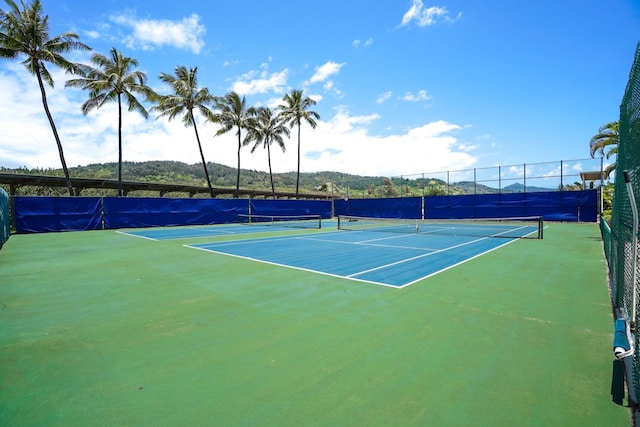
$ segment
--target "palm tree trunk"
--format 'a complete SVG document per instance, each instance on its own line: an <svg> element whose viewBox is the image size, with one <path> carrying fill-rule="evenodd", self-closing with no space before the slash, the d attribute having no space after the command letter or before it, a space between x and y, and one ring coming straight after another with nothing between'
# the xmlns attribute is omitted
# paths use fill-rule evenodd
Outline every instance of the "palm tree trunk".
<svg viewBox="0 0 640 427"><path fill-rule="evenodd" d="M211 198L215 197L212 186L210 180L209 174L204 156L197 128L195 119L191 111L189 113L191 116L191 120L194 126L195 133L202 162L204 169L206 179L210 193Z"/></svg>
<svg viewBox="0 0 640 427"><path fill-rule="evenodd" d="M48 119L54 135L56 142L64 174L65 175L66 185L70 196L75 196L70 177L69 173L64 156L63 149L58 133L47 103L46 93L38 65L37 67L36 74L40 88L42 99L43 104L46 115Z"/></svg>
<svg viewBox="0 0 640 427"><path fill-rule="evenodd" d="M301 126L299 121L298 123L298 153L297 170L296 187L296 191L295 193L296 199L298 198L299 190L300 165L301 160L301 156L300 135L300 128Z"/></svg>
<svg viewBox="0 0 640 427"><path fill-rule="evenodd" d="M239 191L240 171L240 160L241 140L241 132L239 128L238 135L238 148L237 157L238 161L237 172L236 189L235 198L239 198Z"/></svg>
<svg viewBox="0 0 640 427"><path fill-rule="evenodd" d="M269 141L266 141L267 150L268 154L268 160L270 179L273 196L275 197L275 191L273 178L272 171L270 153L270 145Z"/></svg>
<svg viewBox="0 0 640 427"><path fill-rule="evenodd" d="M119 152L118 167L118 196L123 196L122 181L122 125L121 102L121 97L119 93L118 95L118 139L119 144L118 148Z"/></svg>

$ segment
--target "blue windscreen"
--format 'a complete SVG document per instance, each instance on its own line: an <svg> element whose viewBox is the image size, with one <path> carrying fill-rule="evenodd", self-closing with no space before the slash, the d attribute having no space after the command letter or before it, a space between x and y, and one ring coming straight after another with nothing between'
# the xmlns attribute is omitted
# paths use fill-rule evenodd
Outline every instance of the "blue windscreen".
<svg viewBox="0 0 640 427"><path fill-rule="evenodd" d="M545 220L575 222L596 222L598 214L598 190L593 190L442 196L428 196L423 199L418 197L371 199L326 200L219 199L179 198L71 197L52 197L14 196L16 232L20 233L150 227L161 226L236 223L238 214L271 215L319 215L325 219L335 215L351 215L373 217L418 219L423 217L428 219L449 218L492 218L534 216L542 216Z"/></svg>
<svg viewBox="0 0 640 427"><path fill-rule="evenodd" d="M262 199L251 199L251 214L256 215L281 216L302 215L319 215L323 218L330 218L332 213L331 204L331 200L284 200Z"/></svg>
<svg viewBox="0 0 640 427"><path fill-rule="evenodd" d="M178 198L174 199L164 198L130 198L104 197L104 221L106 229L123 228L132 228L162 226L194 225L236 222L237 215L241 213L246 214L248 210L248 201L241 199L208 199Z"/></svg>
<svg viewBox="0 0 640 427"><path fill-rule="evenodd" d="M16 232L21 233L31 233L61 231L92 230L102 229L101 205L103 200L99 197L46 197L14 196Z"/></svg>
<svg viewBox="0 0 640 427"><path fill-rule="evenodd" d="M596 189L577 191L559 191L518 193L436 196L425 196L424 201L424 218L429 219L466 218L492 218L542 216L545 220L575 222L596 222L598 212L598 193ZM371 217L398 218L422 218L422 206L420 198L362 199L335 200L335 214Z"/></svg>
<svg viewBox="0 0 640 427"><path fill-rule="evenodd" d="M421 218L422 200L420 197L408 197L406 198L390 198L368 199L353 199L345 200L339 199L335 200L335 215L351 215L369 217L400 218L417 219Z"/></svg>

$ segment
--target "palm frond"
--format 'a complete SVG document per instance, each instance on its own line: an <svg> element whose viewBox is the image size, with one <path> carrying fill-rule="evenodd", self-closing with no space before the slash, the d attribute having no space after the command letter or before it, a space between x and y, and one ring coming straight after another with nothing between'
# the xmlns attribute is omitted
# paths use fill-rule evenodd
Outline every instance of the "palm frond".
<svg viewBox="0 0 640 427"><path fill-rule="evenodd" d="M600 153L602 157L605 153L605 148L614 145L618 145L619 131L619 121L610 122L600 127L597 134L592 137L589 144L591 157L594 157L596 153ZM607 158L612 154L608 153Z"/></svg>
<svg viewBox="0 0 640 427"><path fill-rule="evenodd" d="M16 58L22 56L27 57L22 63L30 73L35 74L41 73L42 80L50 86L54 83L50 74L46 69L45 63L50 63L71 72L75 71L75 64L67 60L62 54L75 50L90 50L89 46L79 41L78 34L67 32L53 37L49 37L49 27L48 16L44 15L41 2L37 0L32 2L28 5L21 1L20 6L12 0L4 0L11 8L6 11L0 11L0 56L6 58Z"/></svg>

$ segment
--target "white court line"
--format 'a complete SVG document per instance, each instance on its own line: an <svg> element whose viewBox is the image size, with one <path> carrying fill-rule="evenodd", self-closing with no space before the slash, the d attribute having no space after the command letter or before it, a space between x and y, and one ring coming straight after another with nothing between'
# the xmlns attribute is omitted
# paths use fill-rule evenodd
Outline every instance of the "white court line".
<svg viewBox="0 0 640 427"><path fill-rule="evenodd" d="M445 271L446 271L460 265L486 254L512 243L519 239L514 239L508 241L501 245L495 247L483 252L446 267L440 270L436 271L424 276L407 283L398 288L404 288L409 286Z"/></svg>
<svg viewBox="0 0 640 427"><path fill-rule="evenodd" d="M486 237L478 239L445 248L437 250L424 254L412 257L402 260L391 263L366 270L346 276L347 277L355 276L378 270L408 262L440 253L444 252L484 240L488 239L490 237Z"/></svg>
<svg viewBox="0 0 640 427"><path fill-rule="evenodd" d="M154 241L160 241L157 239L148 237L135 234L131 234L131 233L118 230L116 230L116 234L117 233L133 237L141 238Z"/></svg>
<svg viewBox="0 0 640 427"><path fill-rule="evenodd" d="M393 288L400 288L407 285L398 286L380 282L355 278L316 270L273 262L245 256L228 253L191 245L182 245L185 247L200 250L207 252L243 259L286 268L319 274L336 278L345 279L382 286Z"/></svg>
<svg viewBox="0 0 640 427"><path fill-rule="evenodd" d="M306 240L322 242L333 243L337 243L349 245L354 245L367 246L388 248L395 249L405 249L427 251L435 251L439 249L433 248L417 247L379 244L365 243L371 241L382 240L384 239L376 239L364 241L351 242L347 241L339 241L328 239L319 239L311 237L297 237L301 240Z"/></svg>
<svg viewBox="0 0 640 427"><path fill-rule="evenodd" d="M406 237L406 235L395 236L356 242L351 242L339 241L328 239L319 239L308 236L287 236L244 240L229 242L210 243L216 247L227 246L231 246L241 244L255 244L270 241L296 239L301 240L322 241L335 244L338 243L352 245L386 247L394 249L416 249L430 252L348 275L341 275L300 267L239 255L229 253L187 244L183 245L185 247L228 256L234 257L297 270L321 274L328 276L394 288L397 289L402 289L423 280L455 267L519 240L518 238L509 239L504 243L458 262L404 284L400 285L394 285L386 283L363 279L355 277L369 272L380 270L390 267L451 250L485 240L493 238L494 237L484 237L441 249L429 249L377 244L366 243L382 240L386 240L395 238ZM327 233L328 234L340 233L340 231Z"/></svg>
<svg viewBox="0 0 640 427"><path fill-rule="evenodd" d="M244 232L238 232L230 230L220 229L214 229L218 226L222 227L229 226L229 224L213 224L206 226L207 225L201 227L197 226L181 227L180 229L195 232L191 234L184 233L186 234L165 238L154 238L138 234L134 232L128 232L117 230L115 232L122 234L154 241L162 241L188 239L207 237L253 234L259 234L272 232L271 230ZM179 230L178 228L168 227L157 229L158 234ZM143 228L144 231L152 231L151 228Z"/></svg>

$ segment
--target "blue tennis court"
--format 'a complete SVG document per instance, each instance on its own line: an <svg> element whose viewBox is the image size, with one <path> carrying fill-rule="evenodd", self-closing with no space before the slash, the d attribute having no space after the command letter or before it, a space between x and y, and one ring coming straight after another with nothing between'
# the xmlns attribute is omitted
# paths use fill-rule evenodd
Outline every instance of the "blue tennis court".
<svg viewBox="0 0 640 427"><path fill-rule="evenodd" d="M281 224L257 225L223 224L198 226L185 226L154 228L136 229L124 231L120 229L119 233L152 240L169 240L208 237L212 237L261 233L268 233L292 229L286 223Z"/></svg>
<svg viewBox="0 0 640 427"><path fill-rule="evenodd" d="M383 231L337 231L282 237L269 237L236 241L216 242L186 245L186 247L292 268L298 269L396 288L402 288L517 240L517 238L505 238L413 233L391 233Z"/></svg>

